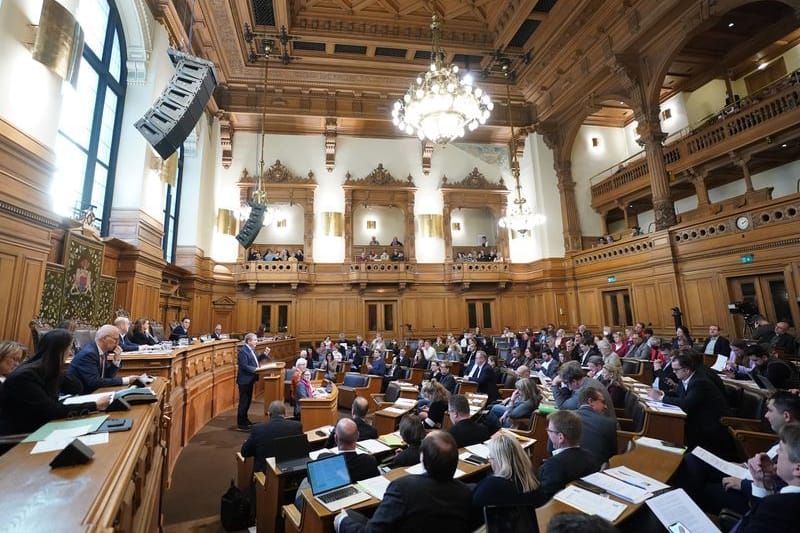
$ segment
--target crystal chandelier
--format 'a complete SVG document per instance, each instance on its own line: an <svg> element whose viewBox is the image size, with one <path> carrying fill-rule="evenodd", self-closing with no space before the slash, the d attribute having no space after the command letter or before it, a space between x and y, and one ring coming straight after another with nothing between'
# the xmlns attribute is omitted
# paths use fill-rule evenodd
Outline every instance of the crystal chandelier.
<svg viewBox="0 0 800 533"><path fill-rule="evenodd" d="M416 134L421 141L427 139L440 145L463 136L466 128L472 131L487 120L493 107L490 97L479 88L473 86L471 74L460 77L458 65L447 65L443 64L444 52L440 45L440 25L435 13L431 22L432 39L431 62L429 71L419 75L401 100L396 101L392 111L393 123L410 135Z"/></svg>
<svg viewBox="0 0 800 533"><path fill-rule="evenodd" d="M506 215L498 221L499 226L519 233L524 236L533 229L532 228L545 222L546 218L544 215L534 212L527 204L527 200L522 196L520 178L519 164L516 153L517 140L511 114L510 89L507 84L507 107L509 124L511 129L511 142L510 146L511 158L511 169L515 182L515 198L512 205L507 207Z"/></svg>

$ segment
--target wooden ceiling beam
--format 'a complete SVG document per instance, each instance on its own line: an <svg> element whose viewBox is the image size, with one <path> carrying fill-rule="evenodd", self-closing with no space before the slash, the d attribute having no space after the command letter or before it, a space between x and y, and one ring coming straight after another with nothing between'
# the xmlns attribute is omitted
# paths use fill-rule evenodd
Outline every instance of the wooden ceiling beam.
<svg viewBox="0 0 800 533"><path fill-rule="evenodd" d="M272 0L275 23L275 27L279 29L283 26L287 27L287 31L291 31L291 20L290 15L289 0Z"/></svg>

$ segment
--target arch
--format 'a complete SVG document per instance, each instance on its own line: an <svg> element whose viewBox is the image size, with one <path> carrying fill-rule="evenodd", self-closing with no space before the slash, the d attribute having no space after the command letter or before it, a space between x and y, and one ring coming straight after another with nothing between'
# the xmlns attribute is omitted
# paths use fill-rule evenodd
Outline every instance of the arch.
<svg viewBox="0 0 800 533"><path fill-rule="evenodd" d="M575 116L567 123L563 129L564 133L561 160L571 160L573 147L579 131L586 117L590 115L591 109L587 108L586 112ZM593 97L593 100L601 103L608 100L613 100L622 102L635 111L634 107L630 103L630 98L625 92L618 88L616 88L597 96Z"/></svg>
<svg viewBox="0 0 800 533"><path fill-rule="evenodd" d="M753 0L719 0L708 5L704 2L692 2L690 7L682 16L681 38L671 39L666 39L659 41L660 54L653 57L653 68L654 76L648 81L648 85L645 89L646 105L659 105L660 92L663 81L674 57L685 47L688 42L702 32L711 27L721 18L731 11L748 4L757 3ZM781 3L794 9L796 14L800 14L800 0L772 0L776 3Z"/></svg>
<svg viewBox="0 0 800 533"><path fill-rule="evenodd" d="M146 71L152 49L153 35L154 28L151 16L145 0L114 0L121 20L127 48L126 60L127 72L127 83L132 84L143 84L146 80Z"/></svg>

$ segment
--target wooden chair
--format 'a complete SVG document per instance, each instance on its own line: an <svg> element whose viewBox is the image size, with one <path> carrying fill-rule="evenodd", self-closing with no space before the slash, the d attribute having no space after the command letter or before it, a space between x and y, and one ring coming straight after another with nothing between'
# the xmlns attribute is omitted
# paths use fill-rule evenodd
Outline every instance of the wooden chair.
<svg viewBox="0 0 800 533"><path fill-rule="evenodd" d="M744 461L757 454L763 452L771 447L779 438L773 433L767 433L742 429L738 429L728 426L728 430L733 438L737 451L739 455L738 459Z"/></svg>
<svg viewBox="0 0 800 533"><path fill-rule="evenodd" d="M246 494L249 492L253 476L254 458L252 457L244 458L239 451L236 454L236 463L237 479L236 484L239 489Z"/></svg>
<svg viewBox="0 0 800 533"><path fill-rule="evenodd" d="M547 434L547 415L536 410L532 415L529 429L527 431L519 429L512 428L511 431L522 436L533 439L536 441L529 449L529 453L533 464L534 472L538 470L546 456L548 439Z"/></svg>
<svg viewBox="0 0 800 533"><path fill-rule="evenodd" d="M370 395L375 405L375 410L379 410L393 405L395 401L399 398L401 389L399 385L394 382L390 382L387 386L385 393L373 393Z"/></svg>
<svg viewBox="0 0 800 533"><path fill-rule="evenodd" d="M413 368L413 367L408 370L410 370L410 374L408 378L409 382L415 385L420 385L424 379L424 374L425 376L426 369L418 368Z"/></svg>
<svg viewBox="0 0 800 533"><path fill-rule="evenodd" d="M371 398L371 394L380 392L382 384L382 378L378 376L348 372L343 382L339 387L338 400L338 406L341 408L351 409L353 401L357 397L363 397L368 401L369 407L369 412L375 411L375 405Z"/></svg>
<svg viewBox="0 0 800 533"><path fill-rule="evenodd" d="M536 411L534 411L530 417L524 418L509 418L510 424L512 429L516 429L524 431L528 431L532 428L534 423L534 419L536 415Z"/></svg>
<svg viewBox="0 0 800 533"><path fill-rule="evenodd" d="M301 533L303 524L301 512L293 503L282 506L281 510L284 521L284 533Z"/></svg>
<svg viewBox="0 0 800 533"><path fill-rule="evenodd" d="M468 393L477 393L478 387L478 382L466 381L459 382L456 390L457 394L461 394L464 395Z"/></svg>
<svg viewBox="0 0 800 533"><path fill-rule="evenodd" d="M624 453L627 449L630 441L637 437L644 435L648 420L647 412L642 402L637 400L634 405L631 420L617 418L621 429L617 429L617 449L619 453Z"/></svg>

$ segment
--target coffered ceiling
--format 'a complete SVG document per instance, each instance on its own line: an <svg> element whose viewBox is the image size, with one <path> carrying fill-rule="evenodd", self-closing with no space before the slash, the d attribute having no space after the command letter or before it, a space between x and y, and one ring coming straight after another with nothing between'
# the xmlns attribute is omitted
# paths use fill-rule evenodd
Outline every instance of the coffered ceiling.
<svg viewBox="0 0 800 533"><path fill-rule="evenodd" d="M553 120L571 113L584 113L583 123L619 127L632 121L634 112L617 98L594 102L582 111L574 106L611 75L606 67L591 65L593 49L603 47L614 27L639 25L646 17L646 0L218 0L147 0L157 17L166 23L177 43L192 35L192 52L215 62L221 80L212 102L237 131L260 131L265 112L264 129L274 133L320 133L333 126L338 133L382 137L404 136L390 122L392 102L401 97L415 77L428 68L431 44L431 13L438 13L446 59L473 73L476 83L491 94L496 106L488 124L467 135L470 142L508 142L510 132L505 104L508 85L512 104L512 120L516 126L528 127L543 119ZM715 77L738 76L753 69L755 61L766 61L797 43L800 32L791 9L778 1L750 3L718 18L713 27L695 37L674 57L663 82L662 99L682 90L692 91ZM663 1L677 14L686 1ZM262 55L265 40L273 44L269 62ZM244 28L249 28L254 36L248 43ZM572 74L579 67L586 76Z"/></svg>

